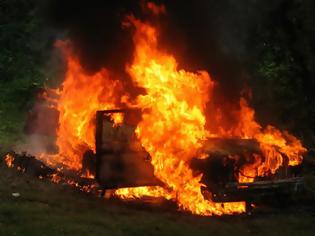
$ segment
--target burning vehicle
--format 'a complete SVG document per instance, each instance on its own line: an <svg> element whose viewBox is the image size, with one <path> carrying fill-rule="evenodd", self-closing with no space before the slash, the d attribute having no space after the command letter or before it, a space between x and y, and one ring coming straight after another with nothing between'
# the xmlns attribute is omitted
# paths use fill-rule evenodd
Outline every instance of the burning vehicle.
<svg viewBox="0 0 315 236"><path fill-rule="evenodd" d="M125 83L114 75L109 68L104 68L92 74L85 71L73 50L70 41L59 41L55 44L63 51L67 66L64 82L60 88L50 91L46 98L52 108L58 111L58 123L56 145L59 149L57 154L42 153L38 158L51 167L58 166L81 173L83 169L86 177L96 180L103 190L114 189L114 196L124 199L140 199L146 196L170 200L175 202L181 210L204 216L243 213L250 204L261 197L275 194L288 194L299 191L303 185L303 181L299 174L299 168L306 150L299 139L285 131L281 131L270 125L264 127L255 120L255 112L250 106L245 96L240 96L238 105L232 108L224 105L216 107L212 106L216 84L207 71L202 70L193 72L180 68L174 55L163 49L159 43L159 28L154 24L129 15L121 24L133 33L133 60L126 64L125 70L134 86L143 90L134 98L129 92ZM165 8L149 2L145 7L154 15L165 14ZM231 122L222 115L224 110L228 110L235 119Z"/></svg>
<svg viewBox="0 0 315 236"><path fill-rule="evenodd" d="M299 174L299 167L290 167L288 157L283 153L279 153L283 159L283 163L275 173L270 175L262 176L249 175L251 172L244 170L244 166L254 165L256 156L263 155L262 151L257 140L253 139L229 138L220 138L214 137L206 139L200 151L204 154L191 160L190 167L196 172L202 174L201 184L203 182L202 192L203 196L214 202L230 202L243 201L247 203L247 207L264 197L269 196L282 195L286 197L303 190L303 179ZM98 111L96 117L96 154L91 156L86 156L86 158L95 158L96 162L88 167L91 172L96 173L96 179L104 189L118 189L117 194L122 196L130 194L136 196L145 190L140 188L140 192L130 187L141 187L148 186L152 189L156 186L165 187L165 184L155 177L150 155L141 145L135 134L136 125L141 119L141 111L137 110L106 110L104 111ZM120 116L121 120L117 124L112 120L110 116Z"/></svg>

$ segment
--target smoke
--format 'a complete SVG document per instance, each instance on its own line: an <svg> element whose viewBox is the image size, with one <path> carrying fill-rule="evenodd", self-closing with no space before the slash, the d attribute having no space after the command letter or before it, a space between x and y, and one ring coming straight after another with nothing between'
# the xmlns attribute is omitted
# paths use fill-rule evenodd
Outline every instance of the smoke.
<svg viewBox="0 0 315 236"><path fill-rule="evenodd" d="M162 35L166 37L165 42L172 42L171 48L178 50L178 58L186 68L199 69L205 69L211 74L214 79L220 83L220 87L221 93L233 100L238 98L248 79L248 75L244 63L251 59L251 53L247 49L250 32L261 24L268 12L277 7L283 1L275 1L271 2L246 0L242 1L233 0L217 1L213 0L185 1L185 4L175 0L176 1L165 1L168 12L167 26L168 30ZM180 49L175 45L181 45Z"/></svg>
<svg viewBox="0 0 315 236"><path fill-rule="evenodd" d="M248 76L243 64L250 56L246 49L247 38L249 30L257 26L267 12L282 1L274 1L268 4L262 1L253 1L249 0L241 1L232 0L218 1L212 0L186 1L174 0L170 1L161 0L152 2L165 5L167 14L160 17L161 37L161 45L175 55L181 66L186 69L195 70L206 69L214 79L219 82L215 97L221 102L228 97L230 101L238 101L240 93L246 84ZM53 26L66 33L66 37L71 39L83 66L92 73L105 66L112 69L124 79L128 80L128 75L124 74L125 64L131 60L133 49L131 31L123 28L121 23L126 15L132 13L137 17L143 19L147 17L142 8L144 1L124 0L119 1L113 0L102 1L98 0L85 1L81 0L49 0L46 9L49 21Z"/></svg>
<svg viewBox="0 0 315 236"><path fill-rule="evenodd" d="M66 32L67 37L72 41L75 50L83 65L88 71L93 72L97 71L105 65L110 68L117 71L121 70L124 66L126 62L132 55L132 46L130 33L122 28L121 23L126 14L132 12L136 13L140 10L137 1L127 0L118 1L112 0L103 1L99 0L92 0L88 1L80 0L50 0L46 7L48 19L51 25L55 27L61 31Z"/></svg>
<svg viewBox="0 0 315 236"><path fill-rule="evenodd" d="M78 56L82 65L88 72L93 73L104 67L109 68L113 73L114 77L121 78L128 93L133 97L142 92L142 89L135 88L124 68L132 59L133 49L132 34L131 30L122 27L122 22L129 13L143 20L152 21L160 28L160 46L175 56L181 68L193 71L204 70L208 71L211 77L217 82L211 102L207 110L209 120L214 120L215 116L221 116L226 123L232 125L237 122L235 114L239 108L239 102L240 96L244 96L244 91L249 91L248 87L250 75L245 65L253 57L247 46L250 32L261 24L264 20L266 15L285 0L279 0L271 2L252 0L246 0L242 1L230 0L219 1L215 0L188 0L184 2L180 0L153 0L152 2L165 5L166 13L158 17L154 17L144 10L145 0L105 0L92 0L88 1L80 0L48 0L45 10L49 24L57 29L60 35L72 41L74 51ZM218 107L223 108L218 112Z"/></svg>
<svg viewBox="0 0 315 236"><path fill-rule="evenodd" d="M34 156L40 156L44 153L53 153L57 152L57 148L55 144L55 140L56 132L58 125L58 118L59 114L55 107L54 101L52 99L48 100L46 99L49 95L53 99L53 94L46 95L53 92L48 90L47 91L43 90L40 91L36 101L31 110L29 110L27 114L24 128L24 132L28 137L23 143L19 144L14 148L16 152L26 152Z"/></svg>

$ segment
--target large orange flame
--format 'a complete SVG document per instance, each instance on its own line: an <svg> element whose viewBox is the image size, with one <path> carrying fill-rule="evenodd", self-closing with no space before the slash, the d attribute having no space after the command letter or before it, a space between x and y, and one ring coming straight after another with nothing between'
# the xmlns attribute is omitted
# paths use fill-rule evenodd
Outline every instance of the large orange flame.
<svg viewBox="0 0 315 236"><path fill-rule="evenodd" d="M57 145L59 149L59 154L54 157L54 162L63 164L73 169L80 169L81 167L83 153L89 149L95 151L95 117L96 111L115 108L115 105L119 102L119 98L118 94L122 87L120 81L111 79L108 70L104 69L92 75L88 74L81 66L77 58L71 52L69 43L59 41L56 45L63 50L67 60L67 70L63 84L59 92L60 95L57 108L59 112L59 127L57 133Z"/></svg>
<svg viewBox="0 0 315 236"><path fill-rule="evenodd" d="M134 82L138 85L146 89L146 94L138 97L137 102L138 106L144 109L142 120L137 127L136 133L146 151L151 155L155 173L158 178L163 181L174 194L179 205L182 209L190 211L196 214L205 215L210 215L214 214L218 215L239 212L243 212L245 209L244 203L232 203L218 204L205 199L201 191L202 184L200 182L202 175L194 176L193 172L189 166L189 161L200 154L198 152L209 133L205 128L206 119L204 114L209 94L213 87L213 82L207 72L201 70L197 73L193 73L178 69L177 63L174 57L158 49L158 36L155 28L132 17L128 18L136 28L136 32L134 36L135 50L134 59L132 64L127 69Z"/></svg>

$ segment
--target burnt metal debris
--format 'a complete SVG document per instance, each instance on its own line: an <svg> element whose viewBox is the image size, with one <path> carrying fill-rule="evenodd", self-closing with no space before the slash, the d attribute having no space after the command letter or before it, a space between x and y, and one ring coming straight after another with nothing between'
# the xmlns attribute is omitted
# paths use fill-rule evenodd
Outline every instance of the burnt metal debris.
<svg viewBox="0 0 315 236"><path fill-rule="evenodd" d="M211 138L206 141L203 151L208 154L208 157L201 159L194 159L191 163L192 169L197 173L202 173L203 177L202 182L207 186L203 190L204 196L210 198L216 202L244 201L253 202L263 199L265 196L284 195L291 195L299 192L303 190L303 177L301 177L301 167L290 167L286 162L275 174L264 177L257 177L253 183L238 183L235 173L248 161L248 156L254 153L260 154L261 152L259 145L256 140L250 139L228 138ZM132 187L143 186L162 185L162 183L154 177L153 167L150 162L150 156L141 146L134 133L137 122L141 119L140 110L117 109L113 110L98 111L96 115L96 178L103 189L114 189L124 187ZM120 113L124 115L125 119L123 124L115 126L110 117L113 113Z"/></svg>

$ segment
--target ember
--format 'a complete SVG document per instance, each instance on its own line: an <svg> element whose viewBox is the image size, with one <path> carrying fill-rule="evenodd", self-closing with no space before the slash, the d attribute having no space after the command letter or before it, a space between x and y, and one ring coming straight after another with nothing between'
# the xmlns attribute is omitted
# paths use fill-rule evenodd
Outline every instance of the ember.
<svg viewBox="0 0 315 236"><path fill-rule="evenodd" d="M14 167L13 160L14 162L14 158L11 154L7 154L4 159L7 166L10 168Z"/></svg>
<svg viewBox="0 0 315 236"><path fill-rule="evenodd" d="M98 193L97 185L94 179L89 178L85 176L80 175L80 172L73 171L69 170L65 170L62 168L58 168L54 169L45 165L45 164L34 157L25 153L19 154L14 153L10 153L3 158L8 168L14 169L20 172L31 175L37 178L42 179L49 179L52 183L69 185L70 186L80 190L81 191L89 193L93 192L94 193Z"/></svg>

